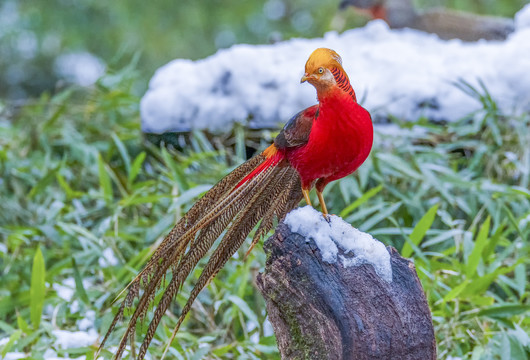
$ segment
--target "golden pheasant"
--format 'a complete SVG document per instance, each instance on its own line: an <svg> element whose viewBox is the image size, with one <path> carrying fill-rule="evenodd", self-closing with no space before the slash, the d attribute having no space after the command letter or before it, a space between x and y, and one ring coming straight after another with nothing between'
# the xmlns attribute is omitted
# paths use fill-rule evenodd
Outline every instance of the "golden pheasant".
<svg viewBox="0 0 530 360"><path fill-rule="evenodd" d="M199 293L219 271L233 254L239 249L250 232L257 226L250 249L272 228L274 219L280 220L304 198L310 204L309 192L314 185L324 214L328 213L321 193L328 183L352 173L364 162L371 150L373 138L373 129L370 114L357 103L355 93L343 68L340 56L334 50L319 48L311 54L305 66L305 73L300 82L308 82L316 88L319 103L298 113L289 121L270 146L265 151L242 164L218 183L201 198L175 226L156 250L144 268L128 286L128 292L101 345L100 350L123 315L125 307L132 307L135 297L139 299L115 355L119 360L129 339L133 347L136 323L145 317L150 304L154 302L155 294L162 286L167 273L171 272L171 278L156 309L138 354L138 359L143 359L162 317L184 282L198 263L207 253L225 230L225 234L211 255L187 301L181 312L174 334L176 333Z"/></svg>
<svg viewBox="0 0 530 360"><path fill-rule="evenodd" d="M391 28L411 28L436 34L443 39L459 38L465 41L476 41L480 39L491 40L503 40L514 31L514 23L512 19L490 16L483 16L475 14L439 8L421 11L415 9L411 0L342 0L341 9L351 5L359 12L365 14L373 19L381 19L387 22Z"/></svg>

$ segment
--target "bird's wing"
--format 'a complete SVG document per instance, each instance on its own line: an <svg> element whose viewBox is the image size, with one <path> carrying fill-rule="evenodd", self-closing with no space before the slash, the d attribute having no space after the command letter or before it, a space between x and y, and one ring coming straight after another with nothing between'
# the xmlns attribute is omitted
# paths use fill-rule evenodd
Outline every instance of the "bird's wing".
<svg viewBox="0 0 530 360"><path fill-rule="evenodd" d="M308 142L312 126L314 121L318 116L318 105L314 105L300 112L291 118L284 127L275 139L274 142L275 147L279 149L283 149L296 147L304 145Z"/></svg>

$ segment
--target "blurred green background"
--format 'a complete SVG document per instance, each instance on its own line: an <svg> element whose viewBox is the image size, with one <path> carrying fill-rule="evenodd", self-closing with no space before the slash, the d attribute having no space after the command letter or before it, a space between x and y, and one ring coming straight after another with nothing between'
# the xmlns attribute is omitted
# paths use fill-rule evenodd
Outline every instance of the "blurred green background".
<svg viewBox="0 0 530 360"><path fill-rule="evenodd" d="M263 44L293 37L317 37L330 30L340 31L363 24L366 20L352 10L338 11L339 1L298 0L286 1L279 0L257 1L235 0L192 0L118 1L96 0L1 0L0 5L0 97L19 99L35 96L44 91L56 91L65 85L64 80L72 80L70 74L62 74L56 59L61 54L76 54L88 52L112 69L121 69L136 54L140 55L137 69L140 73L136 90L140 94L146 87L147 81L157 68L175 58L199 59L212 54L218 49L237 43ZM522 0L477 0L467 1L445 0L417 0L418 7L444 6L481 13L512 17L528 1Z"/></svg>

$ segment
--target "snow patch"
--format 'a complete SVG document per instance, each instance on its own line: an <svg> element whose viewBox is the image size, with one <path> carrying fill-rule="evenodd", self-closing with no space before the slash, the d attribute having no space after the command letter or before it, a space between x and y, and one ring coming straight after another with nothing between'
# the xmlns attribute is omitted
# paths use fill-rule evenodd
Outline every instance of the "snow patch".
<svg viewBox="0 0 530 360"><path fill-rule="evenodd" d="M114 266L118 265L119 262L112 249L110 248L106 248L102 254L104 256L98 259L98 263L100 267L105 268L109 266Z"/></svg>
<svg viewBox="0 0 530 360"><path fill-rule="evenodd" d="M21 352L11 352L9 353L8 353L1 359L6 360L14 360L23 359L27 358L26 354Z"/></svg>
<svg viewBox="0 0 530 360"><path fill-rule="evenodd" d="M387 282L392 282L392 272L390 260L390 255L384 244L375 239L369 234L360 231L352 226L341 218L335 215L330 215L328 223L321 213L317 211L311 206L307 206L291 211L285 218L284 222L290 227L291 231L299 234L307 238L313 239L320 251L323 260L328 263L335 263L339 259L344 267L357 266L364 264L369 264L373 266L377 274Z"/></svg>
<svg viewBox="0 0 530 360"><path fill-rule="evenodd" d="M71 277L63 279L62 284L57 283L53 283L52 288L56 291L58 296L62 299L70 303L71 302L71 309L70 307L71 314L77 312L79 308L77 300L71 301L74 295L76 291L76 286L75 279ZM93 279L89 278L84 278L82 282L84 289L90 289L93 285Z"/></svg>
<svg viewBox="0 0 530 360"><path fill-rule="evenodd" d="M73 83L83 86L89 86L93 84L105 73L106 65L101 59L90 53L86 52L78 52L76 53L71 53L63 54L56 58L54 65L54 69L57 75L58 75Z"/></svg>
<svg viewBox="0 0 530 360"><path fill-rule="evenodd" d="M43 356L42 356L44 360L85 360L87 356L83 355L81 356L76 358L64 357L59 357L56 352L52 349L48 348L44 353ZM29 358L27 354L20 352L11 352L6 354L7 355L1 359L5 360L31 359Z"/></svg>
<svg viewBox="0 0 530 360"><path fill-rule="evenodd" d="M44 360L74 360L69 357L59 357L56 352L52 349L47 349L44 354ZM84 355L77 358L74 359L76 360L84 360L87 358Z"/></svg>
<svg viewBox="0 0 530 360"><path fill-rule="evenodd" d="M91 329L88 331L73 331L61 330L53 330L52 333L56 338L55 345L60 348L65 349L84 347L94 344L98 337L98 334L95 329Z"/></svg>
<svg viewBox="0 0 530 360"><path fill-rule="evenodd" d="M523 7L523 9L518 12L515 16L515 25L516 29L530 28L530 4L528 4Z"/></svg>
<svg viewBox="0 0 530 360"><path fill-rule="evenodd" d="M54 283L52 284L53 289L57 292L57 296L66 301L69 302L71 301L73 296L75 292L75 282L74 278L67 278L63 280L62 284Z"/></svg>
<svg viewBox="0 0 530 360"><path fill-rule="evenodd" d="M480 90L479 79L483 82L503 112L516 113L530 109L530 21L530 4L516 15L516 30L504 41L463 42L459 40L441 40L435 35L409 29L392 30L381 20L372 21L362 28L353 29L340 34L329 32L323 38L309 39L294 39L270 45L251 45L241 44L219 51L208 58L196 61L177 59L158 69L149 83L149 88L141 102L142 130L151 133L205 129L220 131L230 129L235 121L253 128L276 128L302 109L315 103L315 89L307 84L299 85L305 62L312 51L319 47L333 48L342 56L345 68L361 102L372 114L375 119L386 118L391 115L412 121L423 115L436 120L455 121L483 107L479 102L456 87L454 83L463 80Z"/></svg>

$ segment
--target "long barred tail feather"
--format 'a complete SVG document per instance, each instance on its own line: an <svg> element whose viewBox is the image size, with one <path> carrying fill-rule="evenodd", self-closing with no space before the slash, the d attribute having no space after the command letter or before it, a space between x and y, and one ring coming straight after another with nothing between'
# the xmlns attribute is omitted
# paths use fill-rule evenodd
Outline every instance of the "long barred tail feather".
<svg viewBox="0 0 530 360"><path fill-rule="evenodd" d="M253 242L258 237L260 232L264 235L272 228L273 224L267 217L270 216L271 209L275 209L274 205L280 205L288 200L287 194L291 194L293 189L289 187L285 187L286 185L294 187L298 189L299 195L295 205L301 200L302 196L300 183L292 179L299 179L296 171L290 167L282 169L275 169L273 174L268 177L270 178L254 196L245 208L241 211L215 251L211 256L206 266L202 272L183 309L162 357L163 358L186 316L189 312L194 301L201 291L211 280L240 247L250 232L257 224L261 220ZM148 342L149 331L140 350L140 355L143 356L149 344ZM156 330L157 322L153 327L153 331ZM275 199L271 204L270 199Z"/></svg>
<svg viewBox="0 0 530 360"><path fill-rule="evenodd" d="M171 259L167 255L175 250L182 251L183 244L182 235L200 219L201 215L210 211L212 207L216 205L219 200L228 193L246 176L267 159L264 155L259 154L241 165L226 176L213 187L200 199L191 208L178 222L158 247L145 267L126 288L128 291L126 298L120 307L107 332L96 354L99 354L118 322L122 319L125 308L132 306L134 298L138 296L141 283L144 288L144 293L130 322L136 322L140 314L145 314L156 292L161 285L161 281L167 272L168 268L172 265ZM116 355L117 360L121 355L122 349ZM177 243L182 244L175 249Z"/></svg>
<svg viewBox="0 0 530 360"><path fill-rule="evenodd" d="M163 285L168 271L172 273L170 282L157 306L138 355L138 359L143 359L148 347L165 312L187 278L201 259L206 255L223 231L228 229L203 270L180 316L175 334L199 293L219 271L233 254L237 251L253 228L260 224L254 235L251 247L272 228L274 217L281 219L298 204L302 197L299 175L295 170L282 162L283 156L270 148L263 153L252 158L230 173L204 195L175 226L155 251L148 263L140 273L128 286L128 292L98 350L98 354L121 318L125 309L133 305L134 298L139 297L138 303L117 349L115 358L120 359L128 341L132 342L135 336L135 328L137 321L144 318L158 291Z"/></svg>

